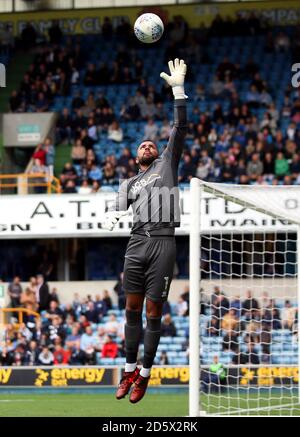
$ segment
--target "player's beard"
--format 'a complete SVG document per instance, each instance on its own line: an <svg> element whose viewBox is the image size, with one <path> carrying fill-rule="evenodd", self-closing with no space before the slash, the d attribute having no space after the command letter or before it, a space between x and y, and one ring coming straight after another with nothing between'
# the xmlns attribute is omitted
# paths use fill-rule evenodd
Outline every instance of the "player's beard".
<svg viewBox="0 0 300 437"><path fill-rule="evenodd" d="M143 155L139 160L139 164L143 165L147 165L149 166L157 157L151 154L152 155L146 156Z"/></svg>

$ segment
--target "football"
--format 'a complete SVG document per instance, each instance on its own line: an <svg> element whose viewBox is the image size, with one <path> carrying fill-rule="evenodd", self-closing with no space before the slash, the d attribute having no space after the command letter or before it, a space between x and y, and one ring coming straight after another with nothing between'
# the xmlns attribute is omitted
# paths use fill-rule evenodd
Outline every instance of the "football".
<svg viewBox="0 0 300 437"><path fill-rule="evenodd" d="M138 17L134 25L134 32L136 36L141 42L146 43L153 43L158 41L161 37L164 31L164 26L162 21L160 17L155 14L151 13L145 13Z"/></svg>

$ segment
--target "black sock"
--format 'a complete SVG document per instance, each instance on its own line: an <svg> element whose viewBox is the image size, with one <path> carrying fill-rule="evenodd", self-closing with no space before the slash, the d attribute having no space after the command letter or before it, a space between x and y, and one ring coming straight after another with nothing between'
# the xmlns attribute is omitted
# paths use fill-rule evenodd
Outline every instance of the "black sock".
<svg viewBox="0 0 300 437"><path fill-rule="evenodd" d="M147 319L147 325L145 330L144 341L144 353L143 368L151 368L155 357L160 339L161 333L161 317L152 317Z"/></svg>
<svg viewBox="0 0 300 437"><path fill-rule="evenodd" d="M142 325L142 313L139 311L126 310L125 338L126 362L129 363L136 363L137 359L138 350L143 328Z"/></svg>

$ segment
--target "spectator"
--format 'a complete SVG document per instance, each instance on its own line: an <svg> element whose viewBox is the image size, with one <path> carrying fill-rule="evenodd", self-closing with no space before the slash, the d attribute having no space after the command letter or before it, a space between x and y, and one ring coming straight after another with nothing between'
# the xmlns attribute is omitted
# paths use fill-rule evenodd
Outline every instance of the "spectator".
<svg viewBox="0 0 300 437"><path fill-rule="evenodd" d="M70 356L69 360L69 364L72 365L84 365L85 363L85 359L86 357L84 352L80 349L80 345L76 344L75 345L72 349L69 349Z"/></svg>
<svg viewBox="0 0 300 437"><path fill-rule="evenodd" d="M91 301L89 301L87 305L87 309L84 313L88 321L89 322L93 323L97 323L99 322L98 311L93 302Z"/></svg>
<svg viewBox="0 0 300 437"><path fill-rule="evenodd" d="M159 139L162 140L168 140L170 136L171 132L171 126L168 120L169 119L164 119L161 127L159 133Z"/></svg>
<svg viewBox="0 0 300 437"><path fill-rule="evenodd" d="M60 344L56 344L55 346L53 355L54 359L54 365L65 365L69 363L70 355L68 351L63 348Z"/></svg>
<svg viewBox="0 0 300 437"><path fill-rule="evenodd" d="M13 356L11 352L11 351L8 350L7 347L3 347L1 351L0 349L0 362L1 366L11 366L13 363Z"/></svg>
<svg viewBox="0 0 300 437"><path fill-rule="evenodd" d="M103 173L101 181L102 185L116 185L118 184L118 180L116 170L114 166L109 162L106 162L106 163L103 169Z"/></svg>
<svg viewBox="0 0 300 437"><path fill-rule="evenodd" d="M47 182L48 168L44 165L43 165L39 159L35 159L30 173L31 175L35 175L34 178L34 183L37 185L34 187L35 193L40 194L44 193Z"/></svg>
<svg viewBox="0 0 300 437"><path fill-rule="evenodd" d="M44 112L48 111L49 105L49 103L47 98L43 92L39 92L37 96L37 100L35 103L35 111L38 112Z"/></svg>
<svg viewBox="0 0 300 437"><path fill-rule="evenodd" d="M79 333L79 328L77 324L74 324L72 327L72 332L68 335L67 336L65 342L66 346L69 350L73 350L78 348L76 347L80 347L80 343L81 337Z"/></svg>
<svg viewBox="0 0 300 437"><path fill-rule="evenodd" d="M237 294L231 301L230 304L230 309L234 309L235 311L236 317L239 319L241 315L242 305L239 294L238 296Z"/></svg>
<svg viewBox="0 0 300 437"><path fill-rule="evenodd" d="M228 329L225 333L224 338L223 336L222 350L225 351L231 351L236 352L238 351L239 343L238 334L236 330L232 330Z"/></svg>
<svg viewBox="0 0 300 437"><path fill-rule="evenodd" d="M118 122L117 121L113 121L109 127L108 130L108 139L112 140L112 141L120 143L123 139L123 131Z"/></svg>
<svg viewBox="0 0 300 437"><path fill-rule="evenodd" d="M283 329L288 329L292 331L294 326L296 314L296 308L292 306L290 300L286 300L283 308L281 314L282 325Z"/></svg>
<svg viewBox="0 0 300 437"><path fill-rule="evenodd" d="M63 193L67 193L71 194L73 193L77 193L77 191L74 181L70 180L69 179L66 183L64 188L63 189Z"/></svg>
<svg viewBox="0 0 300 437"><path fill-rule="evenodd" d="M38 360L40 352L38 345L36 341L32 340L33 341L30 341L29 345L25 353L25 355L24 364L27 366L34 366L38 365Z"/></svg>
<svg viewBox="0 0 300 437"><path fill-rule="evenodd" d="M282 179L284 176L289 174L289 165L288 160L287 160L282 152L278 152L276 156L275 163L275 175L278 179Z"/></svg>
<svg viewBox="0 0 300 437"><path fill-rule="evenodd" d="M35 47L37 35L36 31L33 26L30 22L27 22L21 33L21 39L24 49L27 50L31 48L31 47Z"/></svg>
<svg viewBox="0 0 300 437"><path fill-rule="evenodd" d="M43 144L39 143L36 148L34 153L33 153L32 157L35 161L37 159L39 160L41 165L44 166L45 166L46 158L46 152L43 146Z"/></svg>
<svg viewBox="0 0 300 437"><path fill-rule="evenodd" d="M92 183L95 181L100 182L102 178L102 173L100 169L96 164L92 164L91 168L88 174L89 181Z"/></svg>
<svg viewBox="0 0 300 437"><path fill-rule="evenodd" d="M184 300L182 296L181 295L178 299L178 301L176 307L176 314L179 316L187 316L188 309L188 305L186 301Z"/></svg>
<svg viewBox="0 0 300 437"><path fill-rule="evenodd" d="M117 335L119 328L119 322L118 322L115 314L110 314L109 319L110 320L106 322L104 328L105 333L110 336L113 337L117 336Z"/></svg>
<svg viewBox="0 0 300 437"><path fill-rule="evenodd" d="M55 148L53 144L52 143L50 138L46 138L44 143L45 159L45 163L48 169L49 174L52 176L54 175L54 170L55 152Z"/></svg>
<svg viewBox="0 0 300 437"><path fill-rule="evenodd" d="M149 118L147 123L145 126L144 131L144 135L143 140L146 141L146 140L154 142L157 140L159 129L159 127L155 124L153 119L151 118Z"/></svg>
<svg viewBox="0 0 300 437"><path fill-rule="evenodd" d="M183 157L184 162L183 163L179 172L179 179L178 177L179 182L186 182L184 183L190 182L191 178L195 175L196 171L196 167L192 161L190 154L186 153Z"/></svg>
<svg viewBox="0 0 300 437"><path fill-rule="evenodd" d="M250 342L247 344L247 348L246 352L238 352L234 355L232 363L236 365L244 365L248 364L259 365L260 363L259 357L257 351L256 353L254 343Z"/></svg>
<svg viewBox="0 0 300 437"><path fill-rule="evenodd" d="M31 311L36 311L37 309L37 304L36 295L35 291L30 288L31 287L26 287L25 291L23 291L20 298L20 302L22 306Z"/></svg>
<svg viewBox="0 0 300 437"><path fill-rule="evenodd" d="M118 347L117 343L113 341L112 337L109 335L107 335L102 350L102 355L101 353L102 358L111 358L113 359L117 357L118 353Z"/></svg>
<svg viewBox="0 0 300 437"><path fill-rule="evenodd" d="M175 337L176 335L176 328L174 322L173 322L170 314L165 314L165 315L162 321L161 328L161 336L166 336Z"/></svg>
<svg viewBox="0 0 300 437"><path fill-rule="evenodd" d="M97 340L95 336L93 334L92 328L88 325L85 329L85 333L82 335L80 343L80 347L81 349L84 353L84 359L86 364L96 364L96 356Z"/></svg>
<svg viewBox="0 0 300 437"><path fill-rule="evenodd" d="M247 168L247 174L250 178L250 179L255 181L258 177L262 175L263 171L263 165L262 161L261 161L258 153L254 153L252 156L251 161L248 163Z"/></svg>
<svg viewBox="0 0 300 437"><path fill-rule="evenodd" d="M185 285L183 291L183 293L181 295L182 298L189 304L190 295L189 286L187 285Z"/></svg>
<svg viewBox="0 0 300 437"><path fill-rule="evenodd" d="M69 180L74 181L76 180L77 176L76 170L75 169L70 162L67 162L64 166L62 173L60 177L61 182L64 187Z"/></svg>
<svg viewBox="0 0 300 437"><path fill-rule="evenodd" d="M48 366L53 364L54 362L54 357L52 353L47 346L44 346L38 357L38 361L40 365Z"/></svg>
<svg viewBox="0 0 300 437"><path fill-rule="evenodd" d="M48 32L50 44L59 45L61 42L63 35L62 31L57 20L53 20L51 26L48 30Z"/></svg>
<svg viewBox="0 0 300 437"><path fill-rule="evenodd" d="M62 317L65 315L59 306L57 301L53 300L51 300L49 304L49 308L45 315L45 317L49 320L53 320L55 316L59 315L58 316ZM49 294L49 298L50 300L50 296Z"/></svg>
<svg viewBox="0 0 300 437"><path fill-rule="evenodd" d="M220 335L220 321L217 317L213 317L208 321L206 329L206 335L209 337L216 337Z"/></svg>
<svg viewBox="0 0 300 437"><path fill-rule="evenodd" d="M73 163L73 164L77 165L81 165L85 160L86 156L86 150L82 143L80 139L77 139L72 149L71 155Z"/></svg>
<svg viewBox="0 0 300 437"><path fill-rule="evenodd" d="M155 117L156 111L156 107L151 96L148 96L145 103L142 107L141 110L141 115L144 120L151 119L152 119Z"/></svg>
<svg viewBox="0 0 300 437"><path fill-rule="evenodd" d="M222 320L222 324L221 325L223 330L226 331L236 331L238 327L238 321L235 310L231 308L230 308L228 312L228 313L225 314Z"/></svg>
<svg viewBox="0 0 300 437"><path fill-rule="evenodd" d="M222 320L225 315L228 311L230 306L228 298L221 292L214 300L214 302L212 308L212 314L214 318L215 316L218 320Z"/></svg>
<svg viewBox="0 0 300 437"><path fill-rule="evenodd" d="M21 97L19 93L15 90L13 90L11 94L11 96L9 100L9 107L11 112L16 112L19 108L21 104Z"/></svg>
<svg viewBox="0 0 300 437"><path fill-rule="evenodd" d="M258 91L256 86L255 85L251 85L250 90L247 92L246 97L246 101L248 105L249 108L258 108L260 105L260 94Z"/></svg>
<svg viewBox="0 0 300 437"><path fill-rule="evenodd" d="M40 312L49 308L49 287L47 283L45 282L44 277L42 274L38 274L36 278L37 279L37 283L36 292L37 302L39 306L39 312Z"/></svg>
<svg viewBox="0 0 300 437"><path fill-rule="evenodd" d="M95 64L91 63L89 63L87 67L87 68L84 80L84 84L87 86L95 86L97 83L97 74L95 66Z"/></svg>
<svg viewBox="0 0 300 437"><path fill-rule="evenodd" d="M111 310L113 305L112 302L112 300L109 294L109 291L108 290L104 290L103 293L103 298L102 300L105 304L107 310Z"/></svg>
<svg viewBox="0 0 300 437"><path fill-rule="evenodd" d="M102 26L102 34L105 39L109 40L111 37L113 33L113 29L111 21L109 17L104 17L104 18Z"/></svg>
<svg viewBox="0 0 300 437"><path fill-rule="evenodd" d="M76 91L75 95L72 101L72 108L74 111L78 109L82 109L84 105L84 101L82 97L82 94L80 90L79 90L77 91Z"/></svg>
<svg viewBox="0 0 300 437"><path fill-rule="evenodd" d="M262 322L261 327L259 342L261 345L261 352L262 350L261 358L261 362L266 364L270 364L271 360L271 349L272 339L271 330L269 324Z"/></svg>
<svg viewBox="0 0 300 437"><path fill-rule="evenodd" d="M290 40L288 36L283 32L279 32L279 33L275 39L274 44L275 50L280 51L288 51L290 47Z"/></svg>
<svg viewBox="0 0 300 437"><path fill-rule="evenodd" d="M17 276L15 276L12 282L9 284L8 289L8 294L11 300L11 302L10 304L12 308L15 308L20 307L20 300L22 292L22 287L20 282L20 278Z"/></svg>
<svg viewBox="0 0 300 437"><path fill-rule="evenodd" d="M211 81L210 86L210 94L212 98L216 98L222 95L224 90L224 85L222 81L217 77L219 76L215 76L213 80Z"/></svg>
<svg viewBox="0 0 300 437"><path fill-rule="evenodd" d="M242 303L242 315L244 315L247 321L254 319L257 315L259 311L259 304L257 300L252 296L252 294L251 290L248 290L246 294L246 298Z"/></svg>
<svg viewBox="0 0 300 437"><path fill-rule="evenodd" d="M92 140L93 144L98 142L98 135L97 128L95 122L96 121L92 118L89 118L88 121L87 133L88 137Z"/></svg>
<svg viewBox="0 0 300 437"><path fill-rule="evenodd" d="M25 348L23 344L17 344L17 345L12 355L13 362L12 363L13 366L21 366L25 364Z"/></svg>
<svg viewBox="0 0 300 437"><path fill-rule="evenodd" d="M166 366L164 365L169 365L169 359L166 351L162 351L159 359L159 365Z"/></svg>
<svg viewBox="0 0 300 437"><path fill-rule="evenodd" d="M56 129L57 141L60 142L66 141L71 144L72 132L72 128L73 124L71 116L70 116L68 108L64 108L61 115L59 117L56 124Z"/></svg>
<svg viewBox="0 0 300 437"><path fill-rule="evenodd" d="M118 299L118 305L120 310L125 309L125 292L123 286L123 272L121 272L118 281L114 287L114 291L117 293Z"/></svg>
<svg viewBox="0 0 300 437"><path fill-rule="evenodd" d="M92 189L88 182L88 180L84 179L86 180L83 180L81 185L78 189L78 193L81 194L90 194L92 193Z"/></svg>

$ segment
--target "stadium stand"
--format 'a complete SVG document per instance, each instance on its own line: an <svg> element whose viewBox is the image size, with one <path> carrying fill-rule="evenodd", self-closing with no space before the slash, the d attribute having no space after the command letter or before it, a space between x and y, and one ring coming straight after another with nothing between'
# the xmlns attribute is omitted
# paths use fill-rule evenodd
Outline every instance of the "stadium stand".
<svg viewBox="0 0 300 437"><path fill-rule="evenodd" d="M83 298L75 295L73 302L65 305L59 304L57 292L51 293L46 308L39 310L40 318L30 314L25 315L21 324L8 323L3 333L3 337L0 342L0 365L66 364L95 364L112 365L125 363L124 342L124 310L112 305L111 298L107 292L92 299L88 296ZM218 354L221 364L296 364L298 355L297 328L298 313L294 301L271 300L266 296L258 302L249 295L243 300L237 298L230 300L218 289L210 298L206 297L202 307L201 328L201 364L210 364L214 356ZM189 295L187 289L176 303L165 303L162 327L162 335L155 362L159 364L188 365L188 342L189 326L188 307ZM19 300L12 301L13 306L37 311L36 297L37 283L33 276L30 286L23 291L17 280L13 281L15 294L19 294ZM186 313L182 313L182 302L186 302ZM144 352L142 343L140 353ZM250 343L253 350L249 353Z"/></svg>
<svg viewBox="0 0 300 437"><path fill-rule="evenodd" d="M118 30L111 40L101 35L86 35L79 37L67 37L60 45L40 47L17 93L20 103L17 108L11 104L11 110L43 111L49 110L61 113L57 125L57 144L56 173L64 175L61 181L65 192L74 192L96 183L96 189L118 184L118 179L132 176L136 170L133 158L138 144L144 137L153 138L163 148L172 116L172 107L167 90L157 82L162 63L172 55L184 57L190 67L186 92L190 98L189 111L190 122L185 151L180 168L180 182L185 185L193 175L209 181L251 184L298 184L300 171L299 149L300 145L300 90L290 87L290 71L286 68L299 51L298 39L299 28L269 28L262 22L252 16L232 23L232 30L226 21L219 27L218 17L210 30L186 30L179 41L168 43L164 41L159 45L147 49L132 42L130 34L125 34L130 48L125 52L124 37L121 45ZM61 172L66 160L70 162L69 168ZM67 183L71 179L75 184Z"/></svg>

